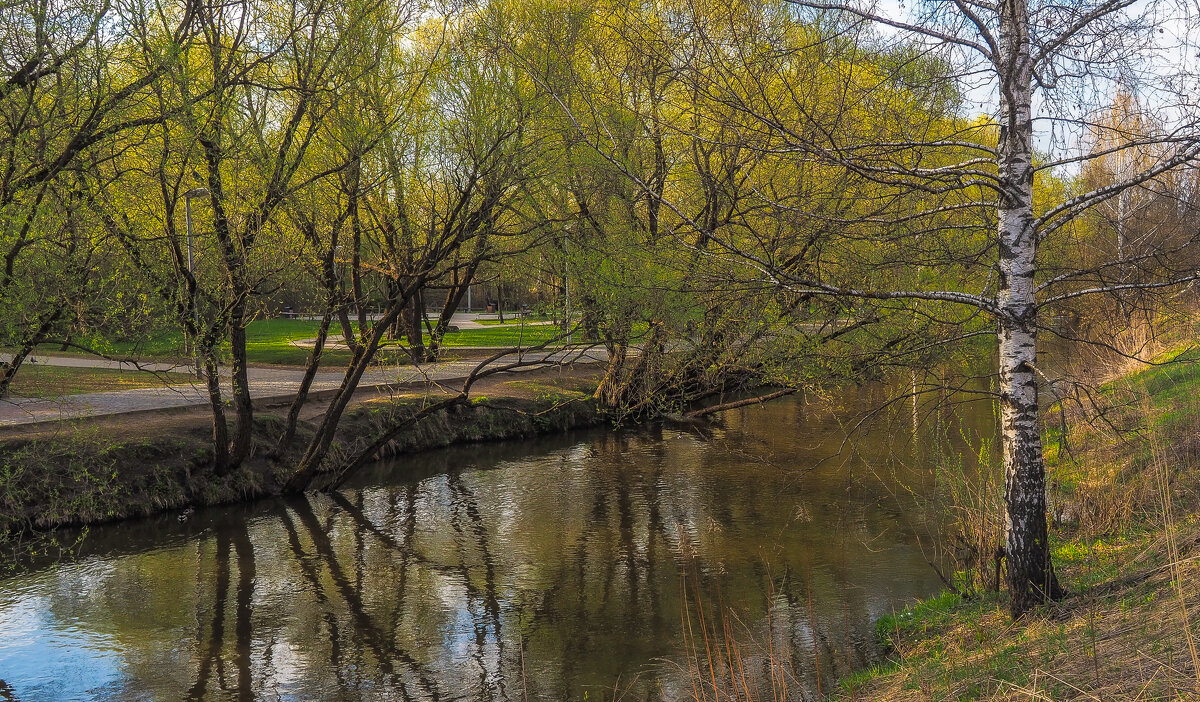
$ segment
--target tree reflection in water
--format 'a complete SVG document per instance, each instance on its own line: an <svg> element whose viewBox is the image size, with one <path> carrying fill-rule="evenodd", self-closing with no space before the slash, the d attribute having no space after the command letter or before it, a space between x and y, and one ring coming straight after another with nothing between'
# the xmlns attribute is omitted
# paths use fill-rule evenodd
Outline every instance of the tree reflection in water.
<svg viewBox="0 0 1200 702"><path fill-rule="evenodd" d="M926 520L875 479L855 480L864 463L893 451L893 436L864 442L851 460L818 461L841 446L833 416L807 411L797 399L730 413L704 436L667 428L584 434L535 442L462 447L377 467L344 492L198 513L184 526L168 518L95 529L82 562L14 577L0 587L0 638L17 607L37 609L37 625L22 624L29 646L0 649L0 699L135 699L456 700L593 699L680 699L690 695L688 650L703 650L703 641L687 638L684 612L702 607L715 636L735 635L751 678L769 687L775 664L814 693L820 676L826 692L833 677L876 661L871 621L905 601L940 589L913 536ZM113 678L102 685L37 673L30 661L59 644L56 632L68 622L92 642L55 652L82 670L106 655L120 659Z"/></svg>

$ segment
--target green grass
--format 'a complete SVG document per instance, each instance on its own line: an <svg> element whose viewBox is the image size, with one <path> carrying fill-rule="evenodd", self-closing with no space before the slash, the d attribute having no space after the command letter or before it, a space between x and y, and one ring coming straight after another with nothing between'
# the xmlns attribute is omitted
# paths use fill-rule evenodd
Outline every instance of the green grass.
<svg viewBox="0 0 1200 702"><path fill-rule="evenodd" d="M306 364L311 348L297 342L316 337L321 323L316 320L274 319L258 319L247 325L247 359L252 364L299 366ZM111 357L187 362L189 357L182 335L177 332L157 332L136 340L116 340L94 336L77 338L74 343ZM443 340L444 347L482 347L495 348L536 345L556 337L561 332L553 325L506 324L447 333ZM346 366L352 356L347 349L326 348L321 365L331 367ZM408 355L401 349L383 348L377 358L384 363L405 363ZM90 355L75 349L62 352L57 345L45 344L37 350L42 353L63 353L69 355ZM341 329L335 323L329 331L340 342Z"/></svg>
<svg viewBox="0 0 1200 702"><path fill-rule="evenodd" d="M517 312L505 312L506 317L502 323L499 319L474 319L476 323L489 326L493 325L524 324L535 321L541 322L550 321L549 315L538 315L530 314L522 317Z"/></svg>
<svg viewBox="0 0 1200 702"><path fill-rule="evenodd" d="M947 591L880 619L875 626L878 640L890 654L885 661L840 679L843 698L904 699L970 700L991 698L1002 691L1029 686L1037 670L1043 673L1038 689L1052 694L1037 699L1059 699L1061 695L1094 684L1107 684L1129 664L1110 650L1100 663L1110 669L1097 683L1088 659L1097 638L1124 638L1124 646L1135 651L1147 650L1158 634L1153 626L1141 631L1144 623L1162 624L1165 610L1168 628L1175 626L1171 591L1166 587L1167 575L1154 582L1137 578L1122 582L1136 562L1135 570L1166 573L1154 541L1162 534L1144 526L1129 533L1085 542L1079 539L1055 541L1053 556L1060 578L1072 597L1057 607L1072 610L1074 616L1054 615L1055 607L1035 610L1026 621L1014 625L1009 618L1005 593L988 592L968 599ZM1044 670L1075 683L1061 690L1058 681L1044 675ZM1093 627L1101 627L1105 631L1094 634Z"/></svg>
<svg viewBox="0 0 1200 702"><path fill-rule="evenodd" d="M573 389L564 388L560 382L549 382L537 380L512 380L504 383L504 387L508 390L519 394L523 393L543 401L574 401L583 400L589 397L589 393L581 391L577 388Z"/></svg>
<svg viewBox="0 0 1200 702"><path fill-rule="evenodd" d="M319 322L304 320L256 320L247 326L247 356L251 363L278 365L305 365L311 348L297 345L297 341L314 338L319 330ZM554 337L559 333L556 327L548 325L523 326L506 324L501 326L461 330L447 333L443 339L445 348L464 347L483 347L532 346ZM344 366L350 362L351 355L347 349L327 348L322 357L322 366ZM377 359L385 363L407 363L407 353L401 348L389 348L385 341L385 347L378 352ZM332 327L330 333L340 342L341 332L340 327ZM427 334L423 340L428 344L430 340Z"/></svg>
<svg viewBox="0 0 1200 702"><path fill-rule="evenodd" d="M317 320L279 319L259 319L251 322L247 327L246 333L248 350L256 346L274 346L288 344L302 340L315 338L319 331L321 322ZM340 333L340 325L335 323L330 326L331 333ZM353 325L356 331L357 325Z"/></svg>
<svg viewBox="0 0 1200 702"><path fill-rule="evenodd" d="M1195 399L1200 393L1200 347L1191 347L1160 361L1171 360L1169 364L1149 367L1133 376L1127 381L1131 387L1142 390L1149 395L1153 406L1157 408L1169 408L1157 420L1160 425L1169 429L1191 420L1197 410Z"/></svg>
<svg viewBox="0 0 1200 702"><path fill-rule="evenodd" d="M955 617L964 599L958 594L948 590L938 595L906 607L902 612L885 615L876 622L876 634L879 641L887 646L893 645L899 637L922 633L945 626Z"/></svg>
<svg viewBox="0 0 1200 702"><path fill-rule="evenodd" d="M1090 424L1077 416L1067 435L1073 445L1070 455L1055 450L1060 428L1052 422L1046 437L1052 496L1070 508L1071 516L1051 532L1052 558L1061 583L1071 595L1060 604L1036 610L1018 624L1008 618L1005 593L987 593L969 600L947 592L878 621L878 638L893 650L887 662L851 676L843 682L844 695L888 701L915 699L943 700L1011 698L1018 691L1032 699L1179 699L1175 691L1197 686L1186 635L1195 630L1200 600L1191 586L1197 575L1194 544L1200 543L1200 516L1196 515L1200 478L1191 459L1200 405L1200 347L1183 347L1154 360L1180 362L1143 368L1103 386L1098 392L1114 406L1107 415L1119 429ZM1163 494L1154 473L1162 470L1171 492ZM1177 592L1176 582L1189 584ZM1159 660L1172 660L1169 669Z"/></svg>
<svg viewBox="0 0 1200 702"><path fill-rule="evenodd" d="M109 369L83 368L26 364L21 367L10 389L11 394L16 397L51 398L80 394L190 383L195 379L187 373L155 373Z"/></svg>
<svg viewBox="0 0 1200 702"><path fill-rule="evenodd" d="M1069 573L1072 579L1069 585L1074 592L1085 592L1102 584L1116 580L1122 575L1129 562L1140 554L1153 554L1152 547L1156 532L1147 524L1135 523L1124 533L1088 540L1080 538L1061 540L1052 534L1052 559L1059 569ZM1143 559L1153 564L1155 559L1150 555L1143 555Z"/></svg>
<svg viewBox="0 0 1200 702"><path fill-rule="evenodd" d="M854 693L877 678L883 677L896 672L899 668L899 662L894 660L885 660L885 661L857 671L838 680L843 692Z"/></svg>
<svg viewBox="0 0 1200 702"><path fill-rule="evenodd" d="M446 347L480 346L481 347L532 346L555 338L562 334L561 330L553 325L513 325L506 324L485 328L463 329L457 332L448 332L442 341Z"/></svg>
<svg viewBox="0 0 1200 702"><path fill-rule="evenodd" d="M306 364L312 349L308 346L298 345L299 341L315 338L320 329L320 320L274 319L258 319L246 326L247 362L257 364L299 366ZM351 360L351 353L346 349L326 348L322 355L321 366L346 366ZM330 326L330 336L337 334L340 340L340 325L335 324Z"/></svg>
<svg viewBox="0 0 1200 702"><path fill-rule="evenodd" d="M315 320L259 319L247 324L247 356L250 363L285 365L304 365L311 349L297 345L296 341L316 337L321 323ZM156 332L137 339L111 339L95 336L82 337L75 340L78 345L93 349L98 353L119 358L133 358L184 362L189 360L189 352L182 334L178 330ZM348 351L340 354L329 352L323 365L345 364L350 358ZM58 346L47 344L39 348L40 352L79 354L77 348L62 353Z"/></svg>
<svg viewBox="0 0 1200 702"><path fill-rule="evenodd" d="M1122 440L1138 442L1138 435L1149 429L1160 431L1169 436L1178 436L1191 431L1200 413L1200 404L1194 401L1200 395L1200 346L1181 346L1153 359L1161 365L1144 366L1128 375L1099 387L1097 395L1117 409L1108 416L1123 432ZM1096 458L1079 464L1061 450L1063 434L1059 416L1051 412L1043 434L1047 466L1054 472L1058 487L1070 493L1076 489L1080 480L1098 469ZM1091 426L1084 421L1068 430L1066 444L1074 453L1088 443L1096 441L1102 425ZM1110 453L1112 458L1120 458L1128 469L1137 469L1149 459L1149 448L1140 442L1141 447L1135 455L1127 454L1128 446L1121 452ZM1056 404L1053 412L1061 411Z"/></svg>
<svg viewBox="0 0 1200 702"><path fill-rule="evenodd" d="M148 333L144 336L136 339L110 338L102 335L94 334L74 338L72 342L80 347L91 349L97 353L114 357L129 358L164 359L181 360L187 358L187 351L182 335L172 330L161 330ZM74 346L60 352L60 346L56 344L42 344L37 351L46 352L77 354L81 352Z"/></svg>

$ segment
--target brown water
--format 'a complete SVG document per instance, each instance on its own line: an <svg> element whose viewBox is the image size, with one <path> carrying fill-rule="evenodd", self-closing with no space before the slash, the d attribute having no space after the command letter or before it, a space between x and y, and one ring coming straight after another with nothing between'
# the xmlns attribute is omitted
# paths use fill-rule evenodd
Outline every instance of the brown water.
<svg viewBox="0 0 1200 702"><path fill-rule="evenodd" d="M849 407L878 400L850 395L839 409L790 399L727 413L709 427L658 426L629 431L591 431L537 441L461 447L377 465L341 494L198 512L182 524L173 515L91 529L79 559L0 580L0 700L163 700L202 699L367 700L691 700L695 670L707 661L698 617L731 622L714 640L736 644L748 685L764 685L772 668L792 682L792 700L830 691L834 677L878 660L872 621L941 587L920 547L936 530L936 519L899 484L923 494L933 482L927 429L904 424L876 428L845 447L837 419ZM884 459L922 455L896 478ZM975 407L974 426L989 426L988 406Z"/></svg>

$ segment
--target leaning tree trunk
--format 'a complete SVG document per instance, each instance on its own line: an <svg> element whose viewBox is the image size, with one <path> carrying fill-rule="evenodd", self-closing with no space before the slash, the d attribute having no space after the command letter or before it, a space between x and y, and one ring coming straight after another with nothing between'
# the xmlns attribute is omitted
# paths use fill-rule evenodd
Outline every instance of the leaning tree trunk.
<svg viewBox="0 0 1200 702"><path fill-rule="evenodd" d="M449 327L453 315L472 284L480 259L475 257L467 268L464 274L448 287L447 292L439 318L431 334L430 354L434 361L441 352L442 341Z"/></svg>
<svg viewBox="0 0 1200 702"><path fill-rule="evenodd" d="M236 409L235 430L229 453L230 468L235 468L248 458L252 447L254 413L248 378L248 367L246 341L245 299L243 296L233 307L230 318L230 342L232 361L232 370L231 374L235 411Z"/></svg>
<svg viewBox="0 0 1200 702"><path fill-rule="evenodd" d="M353 356L347 368L341 385L334 395L305 451L285 485L285 491L294 493L307 490L317 474L330 449L341 418L358 387L364 374L373 360L386 333L401 316L410 297L426 283L425 277L417 277L409 288L402 288L398 297L391 300L381 319L377 321L369 334L365 334L366 326L360 327L365 336L353 349Z"/></svg>
<svg viewBox="0 0 1200 702"><path fill-rule="evenodd" d="M214 472L221 477L229 472L229 443L228 430L221 389L219 367L211 339L207 339L203 350L205 370L204 376L209 397L212 417L212 443L214 454L213 460Z"/></svg>
<svg viewBox="0 0 1200 702"><path fill-rule="evenodd" d="M1031 607L1063 596L1050 560L1047 535L1045 476L1041 442L1036 374L1036 296L1035 277L1037 233L1033 223L1032 71L1027 0L1005 0L1001 5L1001 51L996 63L1000 75L1001 117L999 145L999 182L1001 191L998 218L1000 285L997 298L998 312L1000 400L1005 477L1007 570L1013 617L1019 617Z"/></svg>
<svg viewBox="0 0 1200 702"><path fill-rule="evenodd" d="M291 404L285 422L285 427L276 446L275 454L281 456L286 452L295 436L300 414L307 401L310 390L320 366L322 355L333 316L333 309L326 309L318 330L313 349L308 358L303 376L295 398Z"/></svg>
<svg viewBox="0 0 1200 702"><path fill-rule="evenodd" d="M405 312L402 316L405 328L405 335L408 340L411 359L413 363L424 363L436 360L433 353L425 347L423 338L425 315L424 297L423 290L419 289L409 298Z"/></svg>

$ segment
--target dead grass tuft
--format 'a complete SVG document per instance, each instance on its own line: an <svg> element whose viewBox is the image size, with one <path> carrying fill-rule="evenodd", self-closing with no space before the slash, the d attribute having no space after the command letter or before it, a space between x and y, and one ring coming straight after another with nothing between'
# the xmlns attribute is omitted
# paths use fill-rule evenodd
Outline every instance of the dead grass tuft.
<svg viewBox="0 0 1200 702"><path fill-rule="evenodd" d="M845 697L862 700L1200 700L1200 587L1200 460L1200 408L1192 407L1200 390L1200 366L1190 363L1148 369L1110 384L1095 395L1104 401L1100 421L1084 422L1084 416L1097 406L1064 410L1069 431L1062 442L1047 442L1057 569L1070 597L1018 623L1009 621L1004 593L961 601L922 624L922 609L914 608L890 636L897 665L878 676L857 681Z"/></svg>

